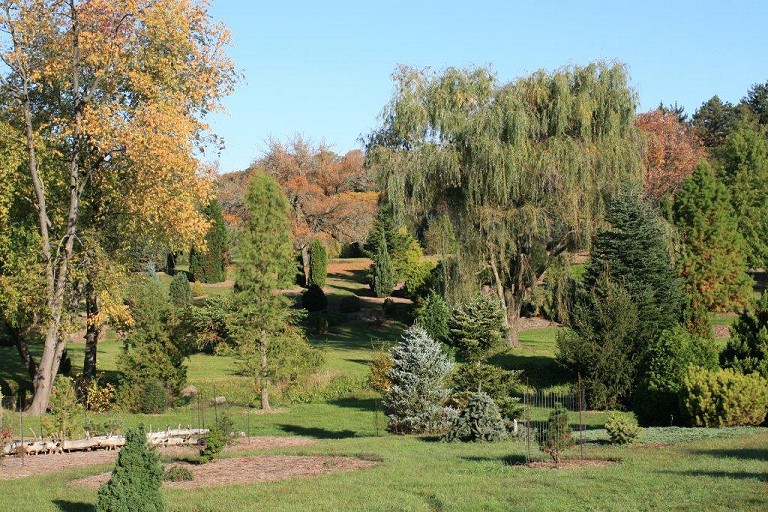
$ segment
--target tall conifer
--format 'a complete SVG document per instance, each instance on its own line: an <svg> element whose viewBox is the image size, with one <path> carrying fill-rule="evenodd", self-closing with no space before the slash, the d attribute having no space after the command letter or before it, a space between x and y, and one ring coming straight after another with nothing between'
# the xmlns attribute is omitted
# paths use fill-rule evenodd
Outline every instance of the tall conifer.
<svg viewBox="0 0 768 512"><path fill-rule="evenodd" d="M726 311L746 305L751 291L751 280L746 272L746 259L743 239L738 230L738 222L731 205L727 188L717 181L709 165L702 162L676 195L673 207L673 218L682 238L683 248L679 266L685 289L690 297L693 308L701 305L710 310Z"/></svg>

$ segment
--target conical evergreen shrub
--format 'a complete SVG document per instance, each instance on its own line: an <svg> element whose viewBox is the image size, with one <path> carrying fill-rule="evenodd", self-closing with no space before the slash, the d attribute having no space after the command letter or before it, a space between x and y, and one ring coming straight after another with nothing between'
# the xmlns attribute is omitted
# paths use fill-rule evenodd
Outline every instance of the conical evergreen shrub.
<svg viewBox="0 0 768 512"><path fill-rule="evenodd" d="M141 425L134 429L129 429L126 434L126 443L119 453L110 481L100 486L98 493L97 512L163 512L165 507L160 490L163 477L163 469L160 463L159 456L152 447L147 445L145 428Z"/></svg>
<svg viewBox="0 0 768 512"><path fill-rule="evenodd" d="M567 411L559 402L551 413L548 420L547 429L542 438L541 445L541 450L550 455L556 463L560 462L564 451L576 444L568 421Z"/></svg>
<svg viewBox="0 0 768 512"><path fill-rule="evenodd" d="M324 246L319 240L315 239L312 244L310 250L310 258L309 279L308 286L315 285L321 288L325 285L327 278L327 269L328 259L327 252Z"/></svg>
<svg viewBox="0 0 768 512"><path fill-rule="evenodd" d="M186 272L177 272L172 279L169 288L169 298L173 306L179 309L183 309L190 305L192 301L192 293Z"/></svg>
<svg viewBox="0 0 768 512"><path fill-rule="evenodd" d="M470 393L467 405L452 422L451 428L444 438L448 441L481 442L493 442L506 439L508 434L504 420L495 401L487 394L483 392Z"/></svg>
<svg viewBox="0 0 768 512"><path fill-rule="evenodd" d="M376 296L381 298L389 296L394 286L394 273L391 259L387 247L386 237L382 236L378 247L378 251L374 259L374 265L372 278L373 290Z"/></svg>

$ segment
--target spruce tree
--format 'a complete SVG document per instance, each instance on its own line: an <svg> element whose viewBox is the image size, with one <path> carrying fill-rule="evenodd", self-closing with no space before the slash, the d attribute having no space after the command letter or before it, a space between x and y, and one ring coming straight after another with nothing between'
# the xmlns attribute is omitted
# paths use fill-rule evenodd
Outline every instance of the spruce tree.
<svg viewBox="0 0 768 512"><path fill-rule="evenodd" d="M327 277L327 269L328 261L327 252L324 245L319 240L315 239L311 245L310 256L309 283L306 283L310 286L315 285L321 288L325 285Z"/></svg>
<svg viewBox="0 0 768 512"><path fill-rule="evenodd" d="M126 444L120 451L111 478L107 483L100 486L98 493L97 512L162 512L165 508L160 489L162 483L163 471L159 456L152 447L147 445L146 434L142 424L136 428L128 430L126 434Z"/></svg>
<svg viewBox="0 0 768 512"><path fill-rule="evenodd" d="M421 326L415 325L406 330L400 343L391 350L393 368L387 375L392 384L384 400L384 406L389 417L388 430L394 433L431 433L440 431L445 427L449 410L443 406L450 392L445 385L445 380L453 365L442 351L439 343L431 339Z"/></svg>
<svg viewBox="0 0 768 512"><path fill-rule="evenodd" d="M485 392L474 392L469 395L467 407L463 409L453 421L450 429L444 438L448 441L481 442L494 442L506 439L508 434L503 417L495 401Z"/></svg>
<svg viewBox="0 0 768 512"><path fill-rule="evenodd" d="M765 129L747 121L741 121L726 138L724 143L716 152L720 168L719 176L729 190L734 211L735 211L739 230L746 243L748 265L752 268L760 268L768 264L768 201L766 201L766 190L768 190L768 140Z"/></svg>
<svg viewBox="0 0 768 512"><path fill-rule="evenodd" d="M727 311L746 305L751 291L751 280L746 271L746 259L743 239L739 233L737 220L731 205L727 188L716 180L712 170L706 163L701 163L675 196L673 207L673 218L684 245L679 265L681 275L685 282L684 287L692 302L692 307L702 306L709 310Z"/></svg>
<svg viewBox="0 0 768 512"><path fill-rule="evenodd" d="M194 247L190 250L190 273L194 276L194 280L206 283L217 283L226 280L225 257L228 250L227 244L228 238L226 225L223 218L222 208L216 199L212 199L203 211L211 225L205 237L206 251L203 252Z"/></svg>
<svg viewBox="0 0 768 512"><path fill-rule="evenodd" d="M189 306L192 301L192 294L190 285L185 272L177 272L172 279L169 288L169 296L171 304L177 309L182 310Z"/></svg>
<svg viewBox="0 0 768 512"><path fill-rule="evenodd" d="M763 292L762 296L740 315L731 328L731 337L721 355L721 364L727 368L732 368L747 374L753 372L759 372L763 377L768 378L768 293Z"/></svg>
<svg viewBox="0 0 768 512"><path fill-rule="evenodd" d="M378 246L378 250L374 259L372 277L373 291L377 297L385 297L389 296L395 285L392 263L387 247L386 239L382 236L381 241Z"/></svg>
<svg viewBox="0 0 768 512"><path fill-rule="evenodd" d="M279 343L281 336L285 335L291 320L291 306L288 298L277 292L290 286L294 271L289 206L276 181L262 172L255 172L250 181L245 199L248 217L244 223L240 239L239 252L241 261L233 296L233 311L230 318L230 324L243 361L250 362L257 360L257 364L244 364L256 381L261 394L261 405L263 409L270 409L268 390L270 376L274 371L269 362L270 344Z"/></svg>
<svg viewBox="0 0 768 512"><path fill-rule="evenodd" d="M455 307L448 323L450 333L449 342L457 351L458 356L467 360L475 361L485 359L493 350L504 346L506 333L505 318L505 313L498 299L490 294L480 294L470 301Z"/></svg>
<svg viewBox="0 0 768 512"><path fill-rule="evenodd" d="M672 263L670 251L660 219L652 208L636 193L624 193L613 201L605 218L609 227L598 232L593 243L590 261L585 272L583 280L586 290L593 288L604 273L628 292L638 309L637 333L646 343L658 338L662 332L675 326L682 317L684 298L681 288L681 281Z"/></svg>
<svg viewBox="0 0 768 512"><path fill-rule="evenodd" d="M431 290L416 314L417 318L417 323L428 333L431 338L440 343L448 345L450 336L449 321L451 314L449 307L443 298L439 294Z"/></svg>

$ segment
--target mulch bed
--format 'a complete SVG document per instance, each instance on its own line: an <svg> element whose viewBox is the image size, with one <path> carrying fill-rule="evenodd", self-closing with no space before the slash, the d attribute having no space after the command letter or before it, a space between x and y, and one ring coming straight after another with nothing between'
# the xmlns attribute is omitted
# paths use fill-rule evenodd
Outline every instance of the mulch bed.
<svg viewBox="0 0 768 512"><path fill-rule="evenodd" d="M373 466L373 462L350 457L300 456L265 455L261 456L222 459L206 464L196 465L183 463L178 465L188 468L194 477L194 481L174 482L164 482L163 486L170 488L193 488L262 482L270 482L290 479L323 475L335 472L360 470ZM69 484L91 488L96 488L110 479L111 473L104 473L72 481Z"/></svg>
<svg viewBox="0 0 768 512"><path fill-rule="evenodd" d="M94 450L88 451L46 455L45 454L23 457L5 457L0 460L0 480L6 480L40 475L90 465L111 464L116 460L118 451ZM270 436L237 439L234 443L226 448L224 452L242 452L252 450L262 450L305 446L316 443L316 440L302 437L285 437ZM174 446L158 448L160 454L172 457L195 455L199 449L194 446Z"/></svg>
<svg viewBox="0 0 768 512"><path fill-rule="evenodd" d="M585 459L581 460L570 459L566 460L563 460L558 464L552 461L536 461L519 465L519 467L537 469L565 469L588 468L595 468L611 466L619 463L620 461L616 460L602 459Z"/></svg>

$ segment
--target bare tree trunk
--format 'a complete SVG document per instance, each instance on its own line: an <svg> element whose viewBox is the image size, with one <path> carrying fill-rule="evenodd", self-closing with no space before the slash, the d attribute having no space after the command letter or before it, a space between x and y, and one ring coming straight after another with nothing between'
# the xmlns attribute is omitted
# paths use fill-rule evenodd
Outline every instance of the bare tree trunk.
<svg viewBox="0 0 768 512"><path fill-rule="evenodd" d="M29 156L29 167L35 191L40 227L42 254L46 264L47 298L48 319L43 352L34 381L34 398L28 409L32 414L40 415L45 413L47 408L53 381L58 370L66 340L60 333L67 283L68 265L73 251L77 228L80 192L79 185L79 147L82 124L82 110L84 106L79 85L80 59L79 46L79 28L77 10L72 2L70 6L73 39L72 60L73 126L72 138L74 142L69 157L69 182L70 200L65 233L58 245L56 258L53 258L48 232L48 219L44 187L37 168L28 84L25 79L22 84L24 96L23 107Z"/></svg>
<svg viewBox="0 0 768 512"><path fill-rule="evenodd" d="M269 382L268 375L267 344L267 338L266 333L262 332L259 347L261 361L260 362L260 380L259 380L261 399L261 406L262 410L270 410L268 391L268 386Z"/></svg>
<svg viewBox="0 0 768 512"><path fill-rule="evenodd" d="M506 291L506 322L508 330L507 333L507 346L511 348L515 348L520 346L519 339L519 325L522 302L522 297L517 297L513 291Z"/></svg>
<svg viewBox="0 0 768 512"><path fill-rule="evenodd" d="M308 287L309 285L310 258L309 249L308 244L304 244L301 249L302 265L304 280L304 285Z"/></svg>
<svg viewBox="0 0 768 512"><path fill-rule="evenodd" d="M86 324L85 347L83 370L83 376L86 381L90 381L96 377L97 367L97 345L104 325L100 322L95 320L99 312L97 299L94 288L89 281L86 285L85 295L86 309Z"/></svg>

